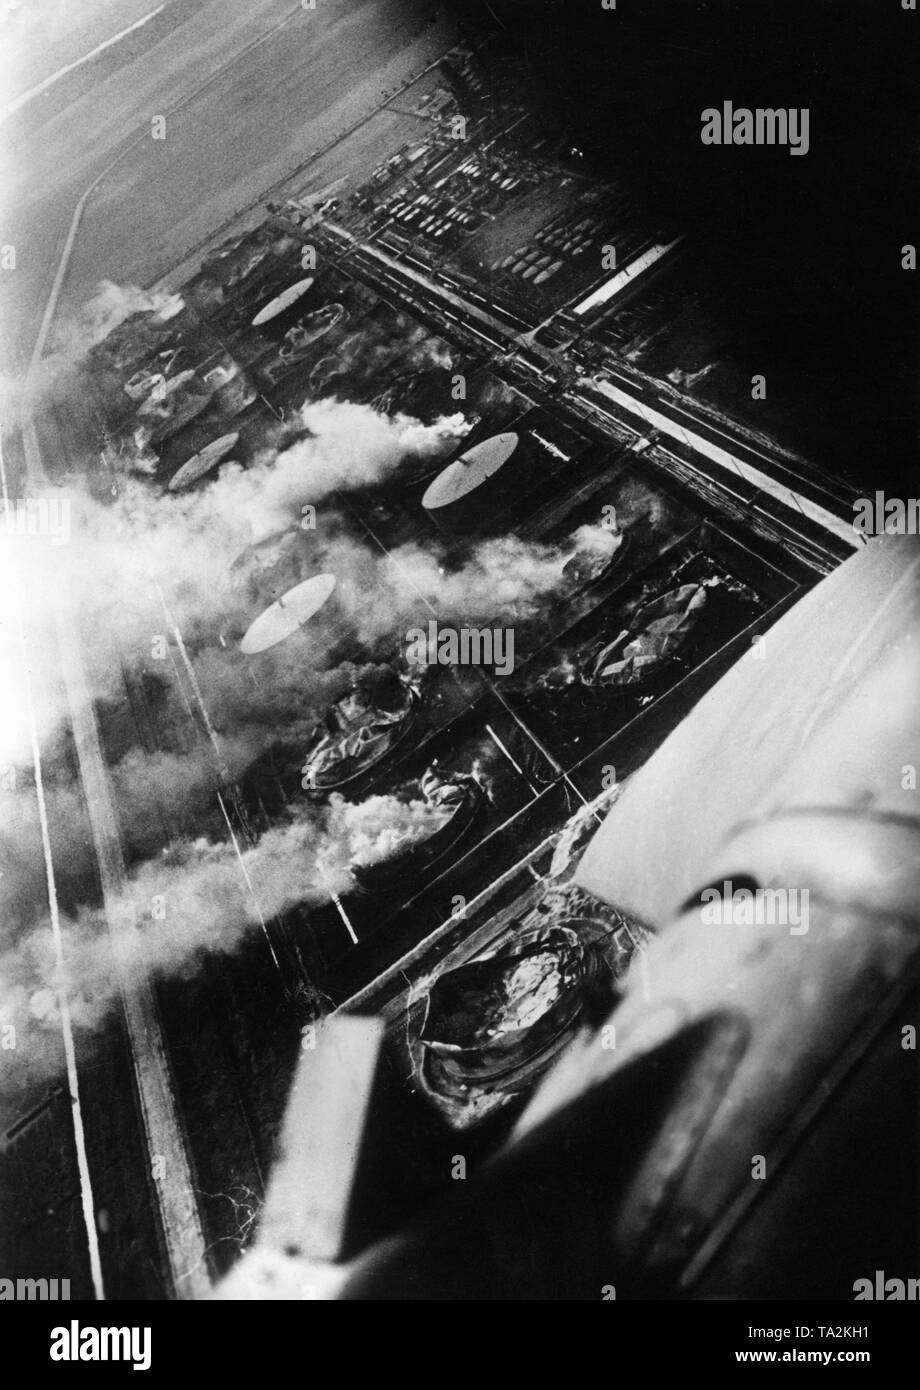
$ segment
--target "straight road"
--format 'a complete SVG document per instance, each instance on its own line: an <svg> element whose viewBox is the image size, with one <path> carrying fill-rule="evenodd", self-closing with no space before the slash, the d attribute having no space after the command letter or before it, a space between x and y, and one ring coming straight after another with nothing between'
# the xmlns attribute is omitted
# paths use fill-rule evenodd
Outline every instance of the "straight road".
<svg viewBox="0 0 920 1390"><path fill-rule="evenodd" d="M91 691L88 684L78 636L78 619L68 604L66 586L51 583L49 589L71 725L102 888L104 916L113 944L125 1021L150 1167L149 1179L155 1194L174 1295L180 1299L206 1297L211 1285L193 1175L175 1097L167 1053L150 982L142 968L143 950L137 923L142 908L131 897L110 782L102 751ZM32 418L26 416L21 424L30 496L42 496L53 487L46 476Z"/></svg>

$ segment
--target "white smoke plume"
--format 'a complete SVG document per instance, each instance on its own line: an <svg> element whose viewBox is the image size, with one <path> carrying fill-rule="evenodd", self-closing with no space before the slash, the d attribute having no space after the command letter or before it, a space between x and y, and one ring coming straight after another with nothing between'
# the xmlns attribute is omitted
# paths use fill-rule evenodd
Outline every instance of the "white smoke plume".
<svg viewBox="0 0 920 1390"><path fill-rule="evenodd" d="M375 795L360 803L350 803L339 797L331 798L330 837L336 857L341 853L340 845L347 845L351 862L364 866L380 862L428 838L442 827L453 813L450 809L437 807L422 799L401 800L391 796Z"/></svg>
<svg viewBox="0 0 920 1390"><path fill-rule="evenodd" d="M56 1062L56 1051L42 1048L40 1033L59 1029L58 992L65 992L75 1025L83 1030L97 1027L116 1000L121 987L134 988L149 975L185 976L196 971L207 956L233 951L260 923L300 903L318 904L353 887L351 864L374 864L438 831L450 814L419 800L405 802L393 796L374 796L356 805L334 796L326 808L313 807L286 823L268 830L253 848L244 851L240 862L229 839L183 841L136 868L123 901L115 904L111 915L118 928L117 943L101 910L82 910L63 922L67 965L62 979L55 964L50 927L42 920L0 951L0 1023L14 1025L25 1068L33 1075L46 1058ZM154 916L150 903L162 903L162 915Z"/></svg>
<svg viewBox="0 0 920 1390"><path fill-rule="evenodd" d="M23 539L25 626L29 635L33 701L43 747L51 750L66 717L50 612L64 594L80 640L92 697L112 704L102 727L121 729L119 750L109 753L111 779L131 871L132 904L163 896L167 915L161 923L141 914L124 969L172 973L191 970L208 951L232 951L258 921L258 912L215 813L219 778L236 777L274 740L283 739L302 753L314 721L376 659L371 651L344 659L333 648L349 632L369 648L389 640L395 650L408 626L428 617L425 600L444 618L481 621L531 617L559 584L561 568L575 545L551 548L510 538L483 541L458 565L419 545L401 546L386 556L349 533L331 494L392 479L409 460L444 458L458 445L468 426L459 413L426 425L406 415L386 416L367 406L325 399L305 406L296 424L307 436L279 449L272 439L248 466L226 465L195 491L174 495L135 477L122 477L118 495L103 505L79 489L70 489L72 542L57 548ZM444 813L399 798L373 797L358 807L333 799L324 811L305 805L244 852L264 917L347 890L351 860L369 863L438 828ZM224 633L255 616L231 580L231 564L255 539L298 526L305 503L317 506L317 530L301 534L308 571L332 570L339 578L334 619L305 631L253 664ZM44 911L43 875L31 787L25 786L16 820L23 832L0 829L5 869L0 898L6 917L0 955L0 1021L54 1025L57 980ZM93 1027L109 1008L117 990L111 939L100 912L78 907L92 895L90 845L78 788L58 769L49 806L56 831L55 852L68 916L68 991L78 1023ZM105 290L83 325L83 347L129 313L153 306L141 291ZM201 733L199 714L178 695L177 674L183 675L172 624L179 628L220 744L222 769ZM150 727L143 745L125 715L124 670L144 685L143 704ZM22 664L16 645L17 616L0 594L0 639L14 671ZM177 807L205 839L176 838ZM164 636L171 660L157 658L157 645Z"/></svg>
<svg viewBox="0 0 920 1390"><path fill-rule="evenodd" d="M572 535L571 542L574 553L584 553L603 558L611 557L620 544L621 536L616 528L599 524L589 523L579 527Z"/></svg>
<svg viewBox="0 0 920 1390"><path fill-rule="evenodd" d="M107 280L99 281L95 295L87 301L75 318L67 321L55 336L51 353L43 364L43 375L53 374L56 368L74 364L83 359L89 350L100 343L119 326L135 314L151 313L160 325L178 315L185 306L181 296L163 291L147 290L131 285L123 286Z"/></svg>
<svg viewBox="0 0 920 1390"><path fill-rule="evenodd" d="M27 632L46 635L36 646L32 691L48 736L64 718L54 645L48 633L47 613L63 594L79 631L91 689L98 699L117 701L124 697L122 667L141 667L165 680L171 665L153 654L172 644L174 623L191 648L215 723L228 735L242 724L253 735L260 724L277 731L294 710L311 711L310 690L327 696L328 641L338 635L317 624L262 661L260 677L237 650L236 641L256 613L233 581L231 565L254 539L296 528L305 502L318 506L316 531L301 532L307 571L331 570L339 578L335 618L358 639L372 645L433 614L470 621L527 619L558 586L565 559L586 540L581 532L561 550L508 537L479 542L460 567L447 565L435 549L406 544L385 555L347 534L328 491L390 475L407 458L436 457L450 451L462 429L462 416L451 416L427 426L403 415L391 420L364 406L325 401L303 411L311 436L276 456L268 450L249 467L226 464L212 481L189 493L161 493L140 480L124 479L118 497L106 506L77 491L70 492L72 544L29 550L28 562L43 566L25 585ZM14 615L3 613L0 634L9 636L10 670L16 667ZM607 544L606 533L593 543Z"/></svg>
<svg viewBox="0 0 920 1390"><path fill-rule="evenodd" d="M427 427L404 415L391 421L367 407L323 401L304 410L304 424L311 436L278 456L267 450L248 468L227 464L212 482L190 493L160 493L141 480L123 479L118 497L105 506L78 489L65 490L70 510L71 543L57 548L22 541L16 553L30 574L25 585L27 631L44 633L54 594L65 595L75 623L79 626L91 687L100 698L116 698L122 690L121 664L147 661L158 638L171 633L166 611L190 641L201 635L215 650L211 665L228 662L217 636L230 619L251 617L229 573L233 562L254 539L298 525L304 503L321 505L333 487L355 485L389 474L406 458L435 457L450 450L462 428L462 417L452 416ZM315 538L309 537L319 567L335 555L339 525L334 509L320 515ZM58 686L53 648L42 645L41 654L51 658L35 670L39 705L54 705L50 692ZM0 641L5 635L15 667L15 615L0 611Z"/></svg>
<svg viewBox="0 0 920 1390"><path fill-rule="evenodd" d="M9 385L5 394L7 402L37 413L45 409L53 398L82 390L75 374L92 348L103 342L116 328L135 314L150 313L161 328L185 308L182 296L162 291L146 290L136 286L122 286L104 279L98 285L96 293L74 318L67 320L55 334L50 350L27 380Z"/></svg>
<svg viewBox="0 0 920 1390"><path fill-rule="evenodd" d="M456 446L470 427L460 412L426 425L406 415L385 416L366 406L330 399L303 406L300 421L310 434L262 466L272 474L274 488L292 488L296 497L309 501L322 501L333 489L346 490L382 483L397 473L407 459L439 458Z"/></svg>
<svg viewBox="0 0 920 1390"><path fill-rule="evenodd" d="M403 545L377 561L377 590L367 596L360 615L363 633L370 639L388 625L392 630L394 615L400 612L414 617L433 616L426 605L430 604L443 619L483 621L491 617L506 621L534 616L542 600L559 585L563 559L557 550L509 537L484 540L473 548L460 568L448 568L435 553L416 544Z"/></svg>

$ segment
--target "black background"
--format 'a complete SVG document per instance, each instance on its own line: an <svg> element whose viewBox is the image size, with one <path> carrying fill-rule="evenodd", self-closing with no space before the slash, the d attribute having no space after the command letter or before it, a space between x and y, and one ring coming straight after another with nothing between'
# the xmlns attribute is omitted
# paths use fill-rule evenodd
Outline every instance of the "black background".
<svg viewBox="0 0 920 1390"><path fill-rule="evenodd" d="M838 421L842 465L863 484L917 494L914 465L918 438L918 273L901 269L901 246L920 242L917 193L920 84L920 11L904 11L899 0L622 0L606 12L598 0L493 0L478 13L506 27L506 38L524 64L530 101L579 144L599 171L624 178L653 214L667 213L693 234L709 264L727 329L743 324L808 394L808 408ZM728 100L746 107L809 107L811 147L805 156L793 156L785 147L703 146L700 111ZM454 11L472 35L481 28L472 8L455 4ZM833 471L834 459L816 459Z"/></svg>

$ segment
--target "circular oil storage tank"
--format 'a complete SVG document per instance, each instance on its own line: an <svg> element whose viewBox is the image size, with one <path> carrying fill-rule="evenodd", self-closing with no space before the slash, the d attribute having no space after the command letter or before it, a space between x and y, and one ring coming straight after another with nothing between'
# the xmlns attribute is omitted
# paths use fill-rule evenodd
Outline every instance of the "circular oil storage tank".
<svg viewBox="0 0 920 1390"><path fill-rule="evenodd" d="M252 326L259 327L275 319L296 302L310 289L314 282L314 277L310 276L302 279L289 286L260 310L252 320Z"/></svg>
<svg viewBox="0 0 920 1390"><path fill-rule="evenodd" d="M169 481L168 490L172 492L181 492L191 487L220 463L226 461L228 455L239 439L239 432L234 432L214 440L185 463Z"/></svg>
<svg viewBox="0 0 920 1390"><path fill-rule="evenodd" d="M247 655L262 653L276 646L300 630L326 604L336 587L336 577L330 572L313 576L289 590L278 600L263 611L250 626L240 644L240 650Z"/></svg>
<svg viewBox="0 0 920 1390"><path fill-rule="evenodd" d="M422 505L443 530L455 534L482 528L488 521L504 514L521 488L524 458L518 433L510 431L493 436L469 449L445 467L431 483L422 497Z"/></svg>

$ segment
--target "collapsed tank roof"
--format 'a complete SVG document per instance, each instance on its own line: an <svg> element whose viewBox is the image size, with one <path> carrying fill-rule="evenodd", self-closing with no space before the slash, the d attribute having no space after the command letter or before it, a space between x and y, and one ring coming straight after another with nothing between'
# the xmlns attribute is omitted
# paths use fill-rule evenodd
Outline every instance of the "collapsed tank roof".
<svg viewBox="0 0 920 1390"><path fill-rule="evenodd" d="M474 492L499 471L513 455L519 443L519 435L514 432L505 432L489 438L470 449L445 468L429 486L422 499L422 505L428 510L435 510L449 506Z"/></svg>

